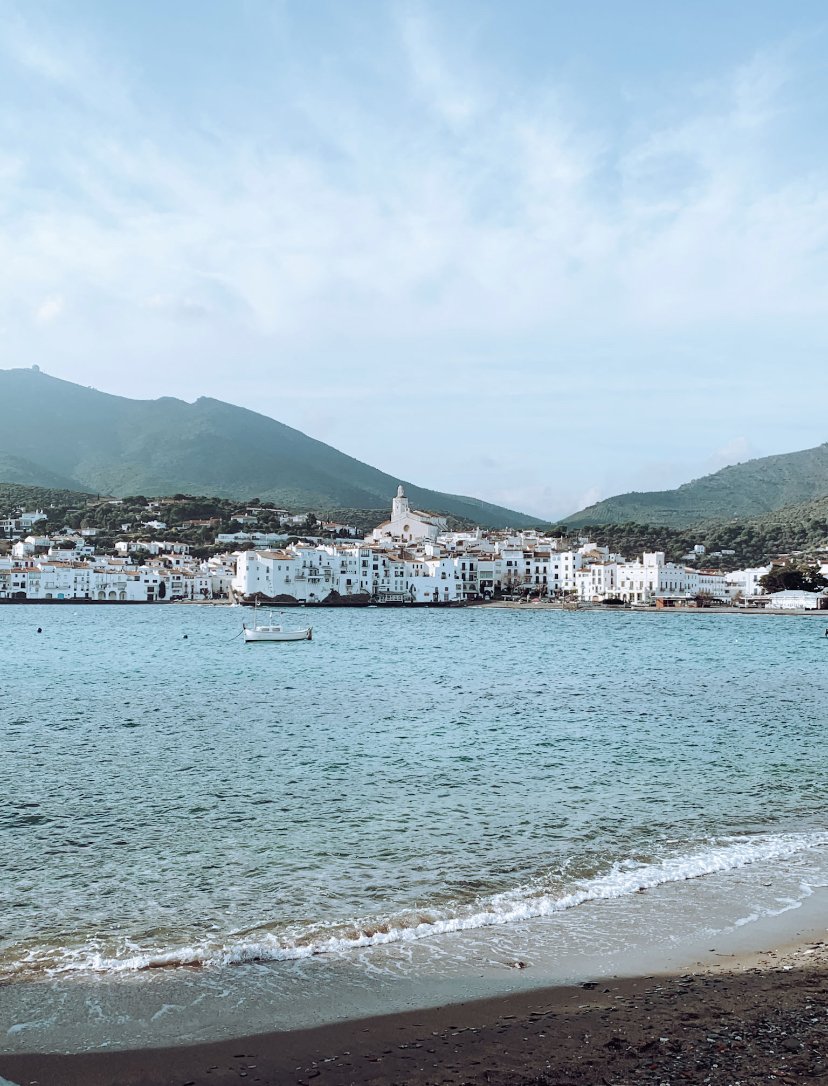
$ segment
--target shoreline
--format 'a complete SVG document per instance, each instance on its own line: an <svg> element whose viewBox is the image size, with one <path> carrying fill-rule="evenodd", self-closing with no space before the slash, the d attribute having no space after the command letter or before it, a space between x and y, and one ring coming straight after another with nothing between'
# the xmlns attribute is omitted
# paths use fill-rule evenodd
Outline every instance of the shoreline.
<svg viewBox="0 0 828 1086"><path fill-rule="evenodd" d="M828 622L828 609L769 608L765 607L747 608L728 606L693 607L658 607L654 605L618 606L605 606L601 604L588 604L575 607L566 607L557 602L538 601L528 602L494 600L481 605L487 608L527 611L558 611L566 613L599 612L603 614L668 614L697 615L720 614L752 616L761 616L765 615L802 617L807 616L821 617Z"/></svg>
<svg viewBox="0 0 828 1086"><path fill-rule="evenodd" d="M516 610L521 612L548 611L565 613L638 614L725 615L791 617L818 617L828 623L828 609L774 608L763 607L743 608L727 606L693 607L659 607L652 605L620 606L616 607L591 604L567 607L553 601L481 600L469 600L447 603L368 603L356 605L292 602L262 603L261 608L272 610L297 610L301 609L338 611L381 610L425 610L456 611L470 609ZM59 607L67 605L117 607L153 606L222 607L238 606L252 608L252 604L245 603L233 604L226 599L148 600L96 600L77 597L65 599L22 599L0 598L0 606L6 605L15 607L38 606Z"/></svg>
<svg viewBox="0 0 828 1086"><path fill-rule="evenodd" d="M243 1079L270 1086L449 1086L586 1086L702 1082L730 1086L828 1077L828 934L824 887L802 908L715 936L716 947L699 944L693 953L661 961L661 970L648 960L639 975L605 976L600 971L564 984L515 988L504 994L327 1023L299 1029L270 1031L186 1045L73 1053L35 1052L0 1055L0 1077L18 1086L223 1086Z"/></svg>
<svg viewBox="0 0 828 1086"><path fill-rule="evenodd" d="M59 1055L35 1053L0 1057L0 1073L19 1086L224 1086L242 1079L272 1086L354 1086L427 1086L438 1083L478 1086L555 1086L559 1084L705 1082L720 1084L799 1081L828 1075L828 945L824 924L799 931L796 942L734 954L722 953L719 961L697 961L684 972L591 980L575 985L534 989L497 997L285 1032L273 1032L181 1047Z"/></svg>

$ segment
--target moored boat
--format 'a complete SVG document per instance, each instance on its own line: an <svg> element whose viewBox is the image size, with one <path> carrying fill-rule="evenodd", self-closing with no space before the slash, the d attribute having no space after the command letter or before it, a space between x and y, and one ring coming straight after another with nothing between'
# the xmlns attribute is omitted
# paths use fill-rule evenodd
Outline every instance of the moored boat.
<svg viewBox="0 0 828 1086"><path fill-rule="evenodd" d="M298 628L287 628L272 623L267 625L256 625L249 627L243 624L244 643L267 642L287 642L312 640L312 627Z"/></svg>

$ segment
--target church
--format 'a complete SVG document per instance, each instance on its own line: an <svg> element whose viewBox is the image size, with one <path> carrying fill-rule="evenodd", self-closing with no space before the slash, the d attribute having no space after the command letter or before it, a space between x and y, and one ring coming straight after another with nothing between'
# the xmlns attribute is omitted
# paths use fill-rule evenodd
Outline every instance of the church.
<svg viewBox="0 0 828 1086"><path fill-rule="evenodd" d="M436 541L439 534L448 531L446 518L411 509L409 501L404 492L403 486L399 484L396 497L392 501L391 519L384 522L374 529L370 537L371 542L390 542Z"/></svg>

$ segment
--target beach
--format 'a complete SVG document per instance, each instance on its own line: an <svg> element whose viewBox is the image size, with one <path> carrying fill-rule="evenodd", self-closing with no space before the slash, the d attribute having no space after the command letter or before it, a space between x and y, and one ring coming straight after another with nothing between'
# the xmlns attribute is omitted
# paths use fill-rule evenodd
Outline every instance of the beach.
<svg viewBox="0 0 828 1086"><path fill-rule="evenodd" d="M313 1029L266 1033L192 1046L66 1055L29 1053L0 1057L0 1074L20 1086L222 1086L242 1081L277 1086L449 1086L563 1086L567 1084L708 1083L724 1086L828 1081L828 941L824 894L799 916L796 930L786 921L776 932L789 940L778 946L739 950L711 948L684 971L625 978L601 977L575 985L525 991L497 998L324 1025ZM772 938L772 927L753 932L753 943Z"/></svg>

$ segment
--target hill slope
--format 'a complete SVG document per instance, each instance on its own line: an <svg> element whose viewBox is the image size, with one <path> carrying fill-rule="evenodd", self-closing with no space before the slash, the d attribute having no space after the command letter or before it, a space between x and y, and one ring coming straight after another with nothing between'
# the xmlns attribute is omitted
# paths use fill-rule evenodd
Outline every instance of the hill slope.
<svg viewBox="0 0 828 1086"><path fill-rule="evenodd" d="M0 482L0 515L10 514L17 510L32 511L49 507L67 508L72 507L84 508L93 499L92 494L68 490L61 487L44 487L25 484ZM0 472L4 462L0 456Z"/></svg>
<svg viewBox="0 0 828 1086"><path fill-rule="evenodd" d="M16 483L25 486L42 487L57 490L68 490L77 489L73 481L65 476L54 473L35 463L7 453L0 449L0 480L12 480ZM0 436L0 445L3 441L2 434Z"/></svg>
<svg viewBox="0 0 828 1086"><path fill-rule="evenodd" d="M707 553L698 560L701 566L729 569L765 564L771 559L784 554L803 553L812 555L828 551L828 496L755 516L708 520L684 527L636 523L607 523L589 526L590 539L630 558L644 551L663 550L670 561L679 561L698 543L706 545ZM722 556L721 551L733 552Z"/></svg>
<svg viewBox="0 0 828 1086"><path fill-rule="evenodd" d="M706 520L731 517L751 517L828 495L828 443L809 450L765 457L730 466L669 491L626 493L606 499L567 517L563 523L571 527L632 522L684 527Z"/></svg>
<svg viewBox="0 0 828 1086"><path fill-rule="evenodd" d="M128 494L161 495L183 492L244 499L254 496L295 508L387 508L400 480L365 464L264 415L206 397L191 404L169 397L145 402L111 395L51 377L33 369L0 370L0 473L7 481L123 496ZM537 523L537 519L475 499L423 489L403 481L413 505L431 511L445 513L491 527L521 527Z"/></svg>

